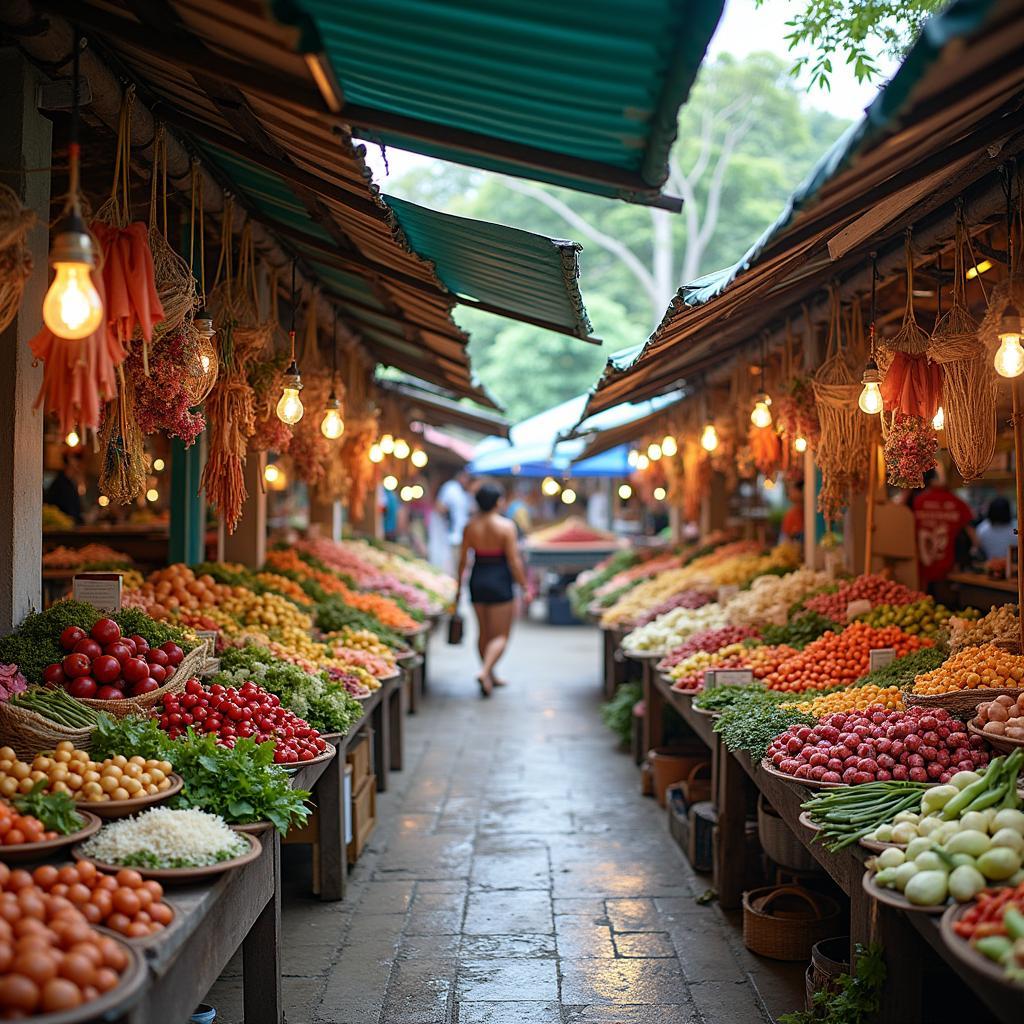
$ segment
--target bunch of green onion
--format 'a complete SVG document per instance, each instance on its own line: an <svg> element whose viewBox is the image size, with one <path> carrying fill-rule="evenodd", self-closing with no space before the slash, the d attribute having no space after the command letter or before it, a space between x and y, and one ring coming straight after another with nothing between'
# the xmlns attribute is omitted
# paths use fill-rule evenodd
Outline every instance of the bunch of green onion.
<svg viewBox="0 0 1024 1024"><path fill-rule="evenodd" d="M891 780L874 782L826 790L801 805L821 831L816 835L830 852L835 852L855 843L861 838L904 811L919 809L927 785L923 783Z"/></svg>

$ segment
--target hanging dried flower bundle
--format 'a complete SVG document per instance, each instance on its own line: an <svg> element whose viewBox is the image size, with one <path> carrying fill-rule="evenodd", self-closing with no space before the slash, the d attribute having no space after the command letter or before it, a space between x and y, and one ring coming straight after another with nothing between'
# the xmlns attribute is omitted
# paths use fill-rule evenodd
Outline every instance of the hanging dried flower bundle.
<svg viewBox="0 0 1024 1024"><path fill-rule="evenodd" d="M106 406L100 441L103 457L99 480L99 489L116 504L126 505L132 503L145 491L148 468L143 439L135 407L135 384L130 376L122 375L118 397Z"/></svg>
<svg viewBox="0 0 1024 1024"><path fill-rule="evenodd" d="M191 411L192 395L182 368L190 357L192 349L186 330L180 328L154 342L150 353L148 378L144 372L141 350L137 349L132 352L125 364L125 371L135 382L135 414L142 433L148 435L159 431L178 438L189 448L206 426L203 414Z"/></svg>
<svg viewBox="0 0 1024 1024"><path fill-rule="evenodd" d="M923 474L935 467L938 448L938 440L932 427L918 417L896 413L885 439L884 454L888 481L891 486L909 489L923 488Z"/></svg>

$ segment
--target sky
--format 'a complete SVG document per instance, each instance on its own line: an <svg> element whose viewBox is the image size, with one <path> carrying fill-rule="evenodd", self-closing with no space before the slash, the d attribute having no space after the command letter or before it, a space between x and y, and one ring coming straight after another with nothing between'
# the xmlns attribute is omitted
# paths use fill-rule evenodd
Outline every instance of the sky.
<svg viewBox="0 0 1024 1024"><path fill-rule="evenodd" d="M755 51L770 51L790 61L796 55L789 52L785 37L788 31L785 24L795 6L807 0L766 0L764 7L756 8L753 0L726 0L725 12L709 47L708 56L713 58L722 53L743 57ZM850 120L857 120L875 95L882 79L860 85L847 65L837 60L830 91L815 88L806 92L809 104ZM387 149L389 175L378 146L367 144L367 161L377 182L388 192L388 176L399 177L413 167L429 162L434 159L391 148ZM880 58L878 63L883 75L890 75L896 70L896 62Z"/></svg>

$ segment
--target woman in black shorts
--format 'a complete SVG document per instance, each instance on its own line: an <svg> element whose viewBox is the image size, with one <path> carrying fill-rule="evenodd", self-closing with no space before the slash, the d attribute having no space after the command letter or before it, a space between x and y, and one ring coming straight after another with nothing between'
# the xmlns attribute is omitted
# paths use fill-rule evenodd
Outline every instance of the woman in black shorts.
<svg viewBox="0 0 1024 1024"><path fill-rule="evenodd" d="M471 550L474 554L469 584L471 602L478 621L478 649L483 666L477 680L484 696L489 696L494 686L505 684L493 674L496 664L505 652L514 615L513 581L525 586L525 574L517 548L517 533L514 523L502 514L503 493L495 484L485 483L478 488L475 496L479 511L471 519L464 530L458 568L459 593Z"/></svg>

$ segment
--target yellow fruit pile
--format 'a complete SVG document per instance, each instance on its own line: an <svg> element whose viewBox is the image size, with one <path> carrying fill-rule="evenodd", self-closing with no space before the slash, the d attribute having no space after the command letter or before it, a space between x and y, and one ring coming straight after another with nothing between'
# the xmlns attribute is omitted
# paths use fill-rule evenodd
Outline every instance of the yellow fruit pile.
<svg viewBox="0 0 1024 1024"><path fill-rule="evenodd" d="M865 709L872 705L880 704L890 710L904 710L902 692L898 686L880 687L873 684L856 687L851 687L832 693L819 696L808 701L796 702L787 702L783 707L797 710L817 718L822 718L833 713Z"/></svg>
<svg viewBox="0 0 1024 1024"><path fill-rule="evenodd" d="M308 634L313 626L312 617L301 611L288 599L274 593L256 594L243 588L235 588L232 595L219 602L218 607L220 611L232 617L239 625L247 627L262 627L273 630L278 629L282 631L289 629L301 631Z"/></svg>
<svg viewBox="0 0 1024 1024"><path fill-rule="evenodd" d="M46 793L64 792L76 800L93 803L122 800L160 793L170 787L171 763L134 756L128 759L121 755L98 762L91 760L87 752L76 749L70 741L62 741L51 754L40 754L30 763L19 760L11 747L0 748L0 795L8 798L31 791L39 780L47 780Z"/></svg>
<svg viewBox="0 0 1024 1024"><path fill-rule="evenodd" d="M285 597L304 608L310 608L315 603L306 594L298 583L287 577L271 572L260 572L255 575L256 580L273 591Z"/></svg>
<svg viewBox="0 0 1024 1024"><path fill-rule="evenodd" d="M970 689L1020 688L1024 677L1024 656L1012 654L992 644L985 644L981 646L964 648L937 668L916 678L913 687L913 693L924 695L934 695Z"/></svg>
<svg viewBox="0 0 1024 1024"><path fill-rule="evenodd" d="M355 629L351 627L344 627L344 629L327 634L326 639L345 647L389 659L393 659L393 653L389 647L381 641L373 631L364 629Z"/></svg>

